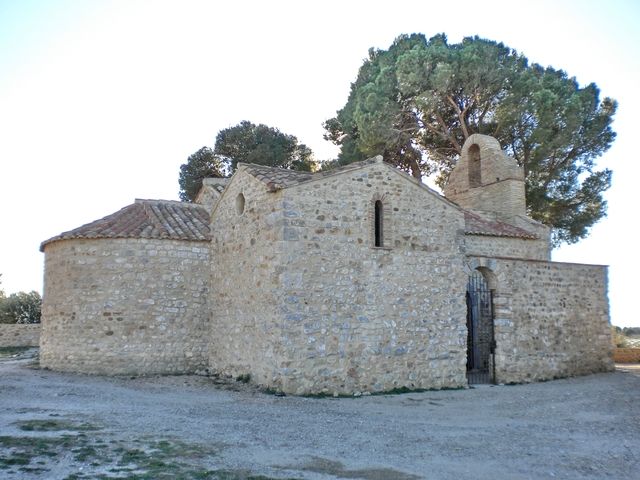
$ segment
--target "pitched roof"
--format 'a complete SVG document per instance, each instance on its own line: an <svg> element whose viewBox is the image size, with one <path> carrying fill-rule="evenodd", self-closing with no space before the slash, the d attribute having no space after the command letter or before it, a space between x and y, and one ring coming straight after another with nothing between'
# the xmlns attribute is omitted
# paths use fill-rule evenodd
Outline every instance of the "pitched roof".
<svg viewBox="0 0 640 480"><path fill-rule="evenodd" d="M302 172L255 164L244 164L245 171L264 183L270 191L278 190L302 183L311 179L314 174L310 172Z"/></svg>
<svg viewBox="0 0 640 480"><path fill-rule="evenodd" d="M198 241L206 241L210 240L209 223L209 213L200 205L175 201L135 199L135 202L110 215L61 234L42 242L39 250L44 251L44 247L51 242L68 239L93 238L133 238L166 239Z"/></svg>
<svg viewBox="0 0 640 480"><path fill-rule="evenodd" d="M382 162L382 156L377 156L366 160L335 168L314 173L310 172L297 171L268 166L253 164L240 164L244 170L265 184L270 191L274 191L279 190L310 181L319 179L352 170L355 170L377 162Z"/></svg>
<svg viewBox="0 0 640 480"><path fill-rule="evenodd" d="M470 235L481 235L503 237L521 238L528 239L538 239L539 237L536 233L530 232L522 228L518 227L496 220L487 220L474 213L464 210L465 224L465 234Z"/></svg>

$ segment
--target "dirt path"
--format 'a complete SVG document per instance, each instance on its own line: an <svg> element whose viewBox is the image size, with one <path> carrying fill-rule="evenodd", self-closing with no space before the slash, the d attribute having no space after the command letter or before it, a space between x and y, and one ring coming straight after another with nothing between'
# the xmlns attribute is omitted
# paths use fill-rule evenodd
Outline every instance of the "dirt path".
<svg viewBox="0 0 640 480"><path fill-rule="evenodd" d="M640 478L640 368L624 368L616 372L529 385L485 387L475 389L333 399L281 397L265 394L242 384L217 386L211 378L187 376L132 378L109 378L55 373L31 367L28 360L0 360L0 479L154 478L270 479L274 478L394 480L426 479L604 479Z"/></svg>

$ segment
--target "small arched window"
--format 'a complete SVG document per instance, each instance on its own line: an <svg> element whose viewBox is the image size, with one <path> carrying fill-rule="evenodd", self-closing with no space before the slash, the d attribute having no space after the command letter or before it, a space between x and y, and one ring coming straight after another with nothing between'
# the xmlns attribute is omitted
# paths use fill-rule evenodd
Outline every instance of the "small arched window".
<svg viewBox="0 0 640 480"><path fill-rule="evenodd" d="M376 200L374 206L374 247L383 247L383 205L381 200Z"/></svg>
<svg viewBox="0 0 640 480"><path fill-rule="evenodd" d="M481 161L480 148L476 143L470 146L468 153L468 157L469 161L468 166L468 173L469 187L472 188L481 186Z"/></svg>

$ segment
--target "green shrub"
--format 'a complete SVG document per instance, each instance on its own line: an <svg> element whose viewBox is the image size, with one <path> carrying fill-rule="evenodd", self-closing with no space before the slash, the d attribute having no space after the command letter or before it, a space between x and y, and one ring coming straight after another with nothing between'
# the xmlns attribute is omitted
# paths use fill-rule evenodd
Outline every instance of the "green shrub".
<svg viewBox="0 0 640 480"><path fill-rule="evenodd" d="M8 297L0 296L0 323L11 324L27 324L40 323L42 300L38 292L33 291L29 293L20 292L9 295Z"/></svg>

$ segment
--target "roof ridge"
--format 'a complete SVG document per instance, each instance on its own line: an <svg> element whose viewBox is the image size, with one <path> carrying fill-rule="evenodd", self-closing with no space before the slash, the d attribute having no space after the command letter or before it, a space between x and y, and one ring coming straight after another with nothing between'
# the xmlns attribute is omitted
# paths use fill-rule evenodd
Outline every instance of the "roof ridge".
<svg viewBox="0 0 640 480"><path fill-rule="evenodd" d="M179 205L187 207L200 207L201 205L194 202L185 202L178 200L156 199L147 199L135 198L134 204L142 204L157 203L171 205Z"/></svg>
<svg viewBox="0 0 640 480"><path fill-rule="evenodd" d="M331 174L359 168L376 162L380 162L384 161L382 155L376 155L366 159L331 168L327 170L309 171L296 170L273 166L244 162L239 162L238 166L267 168L268 169L282 171L299 175L324 176Z"/></svg>
<svg viewBox="0 0 640 480"><path fill-rule="evenodd" d="M336 174L351 170L355 170L362 167L367 166L374 163L384 163L384 159L382 155L376 155L360 161L354 162L339 166L326 170L322 170L313 173L314 175L318 174L319 177L323 177L333 175L331 174Z"/></svg>
<svg viewBox="0 0 640 480"><path fill-rule="evenodd" d="M383 163L382 155L378 155L362 161L356 162L326 170L322 170L315 172L286 169L279 167L249 163L238 163L238 170L245 171L266 185L269 191L275 191L297 185L312 181L319 180L332 176L359 169L378 162Z"/></svg>
<svg viewBox="0 0 640 480"><path fill-rule="evenodd" d="M290 173L299 174L312 174L315 172L296 170L290 169L268 165L259 164L246 162L238 162L238 167L242 166L247 167L256 167L265 168L269 169L282 171ZM217 177L209 177L212 178L219 178Z"/></svg>

